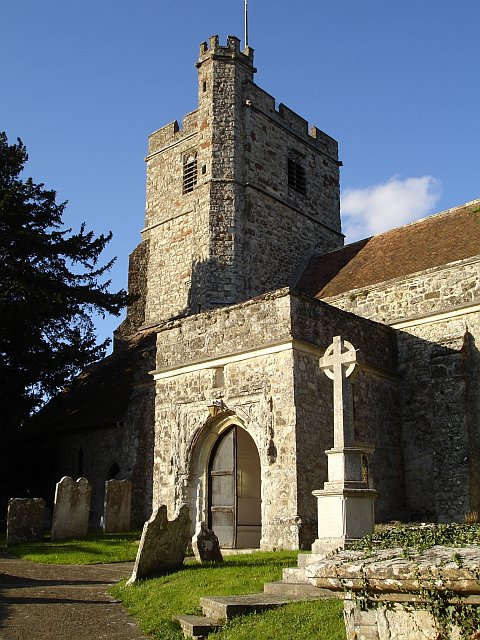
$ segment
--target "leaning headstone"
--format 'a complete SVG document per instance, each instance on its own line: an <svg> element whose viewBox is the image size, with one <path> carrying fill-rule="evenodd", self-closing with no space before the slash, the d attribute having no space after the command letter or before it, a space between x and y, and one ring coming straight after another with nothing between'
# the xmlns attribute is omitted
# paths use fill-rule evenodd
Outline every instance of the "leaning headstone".
<svg viewBox="0 0 480 640"><path fill-rule="evenodd" d="M192 547L196 560L201 563L206 562L212 562L219 563L223 562L223 556L222 556L218 539L213 530L209 529L204 521L201 521L197 526L196 532L192 539Z"/></svg>
<svg viewBox="0 0 480 640"><path fill-rule="evenodd" d="M75 482L70 476L65 476L57 483L55 495L52 526L51 533L51 539L54 540L83 537L87 535L91 493L91 488L86 478L80 478Z"/></svg>
<svg viewBox="0 0 480 640"><path fill-rule="evenodd" d="M42 540L45 527L46 512L45 501L40 498L11 498L8 503L7 522L7 533L6 542L7 546L25 542Z"/></svg>
<svg viewBox="0 0 480 640"><path fill-rule="evenodd" d="M354 440L353 401L350 378L357 366L356 350L350 342L342 340L341 336L335 336L319 362L319 366L329 378L333 380L334 412L334 447L325 452L328 457L328 482L324 483L324 490L312 491L318 502L318 537L312 546L312 553L321 556L337 549L346 549L363 536L372 532L374 527L374 502L377 492L369 488L365 470L365 462L368 454L373 452L373 447L357 446Z"/></svg>
<svg viewBox="0 0 480 640"><path fill-rule="evenodd" d="M187 506L183 504L176 519L169 521L167 517L167 508L165 504L155 510L152 516L144 525L141 539L132 575L126 585L132 585L139 579L155 576L165 571L182 566L188 544L190 540L190 529L191 523Z"/></svg>
<svg viewBox="0 0 480 640"><path fill-rule="evenodd" d="M103 527L104 533L112 533L130 531L131 508L132 484L130 480L108 480L105 484L105 493L104 508Z"/></svg>

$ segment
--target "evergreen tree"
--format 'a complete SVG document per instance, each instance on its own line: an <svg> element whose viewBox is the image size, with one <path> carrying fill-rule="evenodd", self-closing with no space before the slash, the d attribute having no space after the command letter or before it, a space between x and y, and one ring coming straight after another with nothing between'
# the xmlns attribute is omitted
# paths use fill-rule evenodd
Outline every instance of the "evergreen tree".
<svg viewBox="0 0 480 640"><path fill-rule="evenodd" d="M82 225L77 233L63 227L62 217L66 203L57 204L55 191L45 189L43 184L35 184L31 178L22 179L20 175L28 158L26 149L20 139L13 145L9 145L6 134L0 132L0 424L4 438L11 439L13 431L21 430L27 419L44 401L69 383L80 370L105 355L109 340L97 346L92 315L119 314L128 299L125 291L109 292L110 281L101 282L115 260L99 266L100 256L112 234L96 236Z"/></svg>

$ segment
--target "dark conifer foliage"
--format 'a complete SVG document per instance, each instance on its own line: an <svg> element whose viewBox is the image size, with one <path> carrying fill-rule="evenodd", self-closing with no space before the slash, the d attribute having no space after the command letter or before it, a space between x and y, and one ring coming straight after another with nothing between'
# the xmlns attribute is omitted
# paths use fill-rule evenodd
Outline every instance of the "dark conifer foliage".
<svg viewBox="0 0 480 640"><path fill-rule="evenodd" d="M82 225L77 233L63 227L62 217L67 203L56 203L56 192L20 176L29 157L20 138L16 144L9 145L6 133L0 133L0 427L9 431L21 428L29 416L47 399L69 383L79 371L103 356L109 341L97 345L91 314L119 314L126 303L127 295L123 290L113 293L109 292L110 281L104 277L111 268L113 260L101 266L100 257L112 234L96 236Z"/></svg>

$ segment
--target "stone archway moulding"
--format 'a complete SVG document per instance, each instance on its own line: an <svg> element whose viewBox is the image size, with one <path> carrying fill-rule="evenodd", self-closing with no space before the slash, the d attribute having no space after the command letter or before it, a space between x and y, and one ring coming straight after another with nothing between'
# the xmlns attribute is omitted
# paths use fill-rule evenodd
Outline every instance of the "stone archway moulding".
<svg viewBox="0 0 480 640"><path fill-rule="evenodd" d="M187 498L192 524L193 533L197 523L201 521L207 521L208 499L208 463L214 446L220 436L229 428L235 425L245 430L252 438L259 452L258 444L254 436L245 425L245 421L233 412L224 413L213 419L209 418L193 436L188 451L188 481Z"/></svg>

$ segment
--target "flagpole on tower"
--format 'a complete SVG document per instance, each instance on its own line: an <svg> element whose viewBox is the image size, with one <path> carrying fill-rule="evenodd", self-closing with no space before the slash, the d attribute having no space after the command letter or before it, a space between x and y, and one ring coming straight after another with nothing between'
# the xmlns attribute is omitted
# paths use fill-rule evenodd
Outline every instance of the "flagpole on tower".
<svg viewBox="0 0 480 640"><path fill-rule="evenodd" d="M245 18L244 22L245 24L245 37L244 39L245 43L245 47L249 47L248 38L248 0L245 0L244 4L245 8L244 14Z"/></svg>

